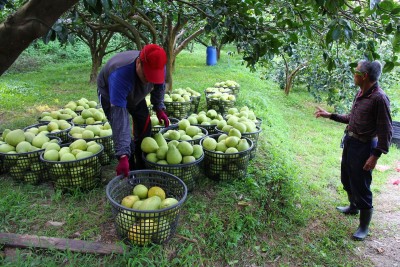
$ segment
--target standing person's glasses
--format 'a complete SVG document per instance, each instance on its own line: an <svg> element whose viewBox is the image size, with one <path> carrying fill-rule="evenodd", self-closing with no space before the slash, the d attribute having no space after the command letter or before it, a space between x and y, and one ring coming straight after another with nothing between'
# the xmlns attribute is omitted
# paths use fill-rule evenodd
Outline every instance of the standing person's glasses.
<svg viewBox="0 0 400 267"><path fill-rule="evenodd" d="M353 70L353 73L360 76L364 75L365 72L364 72L357 70Z"/></svg>

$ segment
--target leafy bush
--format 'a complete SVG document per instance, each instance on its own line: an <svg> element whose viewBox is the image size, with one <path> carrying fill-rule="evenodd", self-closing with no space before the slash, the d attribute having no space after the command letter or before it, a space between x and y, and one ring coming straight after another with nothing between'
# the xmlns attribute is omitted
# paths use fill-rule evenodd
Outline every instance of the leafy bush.
<svg viewBox="0 0 400 267"><path fill-rule="evenodd" d="M286 84L286 77L284 59L289 67L289 72L294 70L299 65L307 62L308 67L300 71L293 81L293 87L298 87L305 86L309 92L317 102L325 102L329 105L334 107L335 112L341 113L345 113L350 110L355 94L359 88L354 85L354 78L352 70L357 66L357 62L362 59L376 59L380 60L384 67L384 72L379 82L380 86L390 95L391 88L395 87L399 81L398 75L394 75L398 68L394 68L391 72L385 72L385 60L391 58L392 55L388 54L390 43L382 43L377 49L375 41L369 41L356 45L352 45L354 49L344 50L339 44L323 51L319 50L317 45L300 39L297 44L290 44L283 48L281 55L285 59L279 58L269 62L264 72L267 77L279 83L281 89L284 89ZM398 103L392 101L392 115L395 116L399 111ZM369 50L376 51L371 53Z"/></svg>
<svg viewBox="0 0 400 267"><path fill-rule="evenodd" d="M45 44L40 40L38 40L31 44L20 56L8 70L8 72L13 73L24 72L29 71L33 71L46 64L50 62L58 62L61 60L66 60L70 61L81 62L90 61L90 54L87 46L83 42L79 41L73 44L69 44L63 45L56 41Z"/></svg>

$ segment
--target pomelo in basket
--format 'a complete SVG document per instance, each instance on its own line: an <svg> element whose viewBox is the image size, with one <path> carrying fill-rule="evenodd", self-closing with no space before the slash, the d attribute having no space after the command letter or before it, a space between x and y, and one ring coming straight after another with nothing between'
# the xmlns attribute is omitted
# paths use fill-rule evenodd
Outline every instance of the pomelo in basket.
<svg viewBox="0 0 400 267"><path fill-rule="evenodd" d="M147 198L148 188L146 186L142 184L140 184L136 185L133 189L133 194L138 196L140 199L144 199Z"/></svg>
<svg viewBox="0 0 400 267"><path fill-rule="evenodd" d="M164 190L160 187L156 186L151 187L148 191L148 194L147 195L149 198L153 196L157 196L161 198L161 200L164 200L166 198L166 194Z"/></svg>
<svg viewBox="0 0 400 267"><path fill-rule="evenodd" d="M43 157L45 160L54 161L58 161L59 159L59 152L56 150L49 150L44 152Z"/></svg>
<svg viewBox="0 0 400 267"><path fill-rule="evenodd" d="M16 147L20 142L25 141L25 138L24 131L20 129L15 129L17 130L10 131L5 137L4 141L10 145Z"/></svg>
<svg viewBox="0 0 400 267"><path fill-rule="evenodd" d="M156 152L159 147L156 141L151 137L145 137L142 142L141 145L141 149L146 153L151 153Z"/></svg>
<svg viewBox="0 0 400 267"><path fill-rule="evenodd" d="M122 199L121 204L121 205L126 207L128 208L132 208L133 204L137 201L140 200L139 196L135 195L129 195L127 196L126 196Z"/></svg>
<svg viewBox="0 0 400 267"><path fill-rule="evenodd" d="M179 201L177 199L173 198L165 198L161 203L160 205L160 209L162 209L176 205Z"/></svg>

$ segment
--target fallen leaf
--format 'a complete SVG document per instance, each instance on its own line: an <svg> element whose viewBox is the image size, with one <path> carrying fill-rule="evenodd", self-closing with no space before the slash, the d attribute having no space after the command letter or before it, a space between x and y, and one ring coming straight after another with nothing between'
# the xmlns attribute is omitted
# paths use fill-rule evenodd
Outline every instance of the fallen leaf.
<svg viewBox="0 0 400 267"><path fill-rule="evenodd" d="M46 226L50 226L59 227L65 224L65 222L48 221L47 221L46 224Z"/></svg>
<svg viewBox="0 0 400 267"><path fill-rule="evenodd" d="M386 251L382 248L376 248L376 249L379 254L382 254Z"/></svg>
<svg viewBox="0 0 400 267"><path fill-rule="evenodd" d="M80 232L76 232L72 234L69 238L77 238L81 237L81 236Z"/></svg>
<svg viewBox="0 0 400 267"><path fill-rule="evenodd" d="M240 206L250 206L251 204L251 203L244 201L239 201L237 204Z"/></svg>

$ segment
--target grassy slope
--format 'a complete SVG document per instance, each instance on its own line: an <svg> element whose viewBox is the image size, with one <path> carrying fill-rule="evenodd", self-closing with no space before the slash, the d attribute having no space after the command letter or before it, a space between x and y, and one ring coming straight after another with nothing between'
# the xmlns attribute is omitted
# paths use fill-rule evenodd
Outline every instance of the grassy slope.
<svg viewBox="0 0 400 267"><path fill-rule="evenodd" d="M295 88L288 97L272 82L259 80L257 75L245 69L238 58L228 58L225 50L217 66L205 66L205 48L201 48L192 53L185 51L178 57L174 77L174 87L190 87L201 92L215 82L231 79L240 83L242 87L238 101L238 107L246 105L255 110L257 116L263 119L262 132L259 140L257 157L251 162L247 179L228 183L216 183L205 178L200 181L195 191L190 194L184 207L178 231L179 236L171 240L167 245L131 249L125 256L98 257L76 253L50 251L20 250L17 266L34 265L56 266L65 261L72 265L95 266L99 265L116 266L126 265L135 266L207 266L280 265L284 266L315 265L335 266L342 265L369 265L367 260L356 263L353 249L363 244L351 241L349 237L357 225L357 219L339 216L333 207L340 202L345 202L345 197L341 189L339 177L340 150L339 143L344 126L327 120L315 119L313 115L315 104L307 93ZM15 184L6 174L0 177L2 186L0 190L0 231L73 238L79 231L80 239L97 241L111 223L109 207L102 188L83 194L62 195L52 190L48 185L34 186ZM61 64L50 65L33 73L3 75L0 84L0 112L1 128L26 126L35 122L35 116L42 110L58 107L67 102L81 97L96 100L95 87L87 84L89 65L65 62ZM388 156L383 156L379 163L393 166L400 153L397 149L392 149ZM374 192L379 191L379 187L389 173L375 173ZM105 182L114 176L113 166L106 168L103 177ZM49 220L66 222L61 228L45 226ZM4 261L4 265L15 266L16 262ZM7 99L4 93L10 91L14 94ZM200 107L205 108L204 96ZM30 97L22 95L28 90Z"/></svg>

